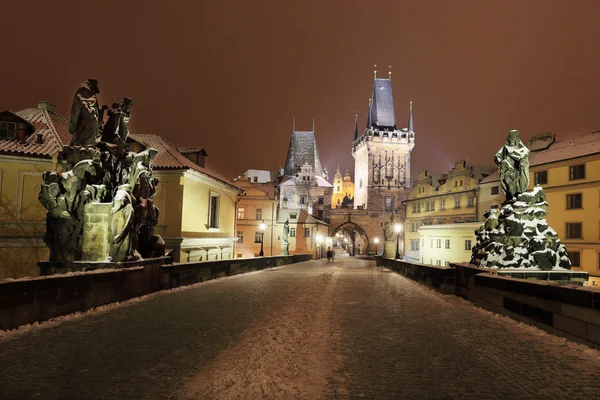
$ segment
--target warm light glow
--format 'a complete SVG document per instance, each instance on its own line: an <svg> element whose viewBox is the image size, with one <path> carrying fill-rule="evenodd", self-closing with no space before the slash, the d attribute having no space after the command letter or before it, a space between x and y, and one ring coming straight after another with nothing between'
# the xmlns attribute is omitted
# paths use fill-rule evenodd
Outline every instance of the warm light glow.
<svg viewBox="0 0 600 400"><path fill-rule="evenodd" d="M394 230L396 233L400 233L402 230L402 226L401 224L397 224L394 226Z"/></svg>
<svg viewBox="0 0 600 400"><path fill-rule="evenodd" d="M259 227L260 231L263 232L266 230L266 225L264 222L260 224Z"/></svg>
<svg viewBox="0 0 600 400"><path fill-rule="evenodd" d="M344 238L344 242L347 243L348 243L348 239L346 238Z"/></svg>
<svg viewBox="0 0 600 400"><path fill-rule="evenodd" d="M321 234L317 234L316 237L317 244L318 242L319 244L323 242L323 236Z"/></svg>
<svg viewBox="0 0 600 400"><path fill-rule="evenodd" d="M379 243L379 238L377 237L374 238L374 243L377 244Z"/></svg>

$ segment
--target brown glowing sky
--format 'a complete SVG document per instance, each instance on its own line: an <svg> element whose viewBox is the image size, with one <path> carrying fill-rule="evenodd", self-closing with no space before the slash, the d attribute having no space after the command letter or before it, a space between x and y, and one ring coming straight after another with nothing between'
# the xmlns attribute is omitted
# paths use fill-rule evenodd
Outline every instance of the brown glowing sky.
<svg viewBox="0 0 600 400"><path fill-rule="evenodd" d="M419 169L446 171L457 158L490 165L493 154L503 142L509 129L519 129L523 139L544 131L556 131L560 139L600 129L600 23L600 1L522 0L496 2L476 0L304 1L165 1L43 1L3 3L0 108L17 110L35 105L37 99L57 103L58 111L68 116L72 96L80 81L92 76L100 81L100 101L109 104L127 95L135 99L131 124L133 132L160 134L178 146L203 146L208 152L207 166L232 177L249 168L274 170L285 161L294 115L299 129L310 129L314 116L320 155L332 178L336 163L354 170L350 151L355 110L359 111L359 126L363 130L368 99L371 89L373 63L385 77L388 64L393 66L393 85L398 125L405 126L409 99L414 101L416 144L412 159L413 176Z"/></svg>

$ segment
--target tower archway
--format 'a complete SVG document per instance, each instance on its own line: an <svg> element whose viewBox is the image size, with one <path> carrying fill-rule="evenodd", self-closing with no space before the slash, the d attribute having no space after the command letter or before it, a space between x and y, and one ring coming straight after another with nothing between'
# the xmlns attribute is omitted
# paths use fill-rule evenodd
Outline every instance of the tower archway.
<svg viewBox="0 0 600 400"><path fill-rule="evenodd" d="M348 252L349 256L364 255L369 254L370 248L370 243L368 235L361 226L351 221L347 221L334 228L330 233L330 235L333 240L333 245L338 248Z"/></svg>

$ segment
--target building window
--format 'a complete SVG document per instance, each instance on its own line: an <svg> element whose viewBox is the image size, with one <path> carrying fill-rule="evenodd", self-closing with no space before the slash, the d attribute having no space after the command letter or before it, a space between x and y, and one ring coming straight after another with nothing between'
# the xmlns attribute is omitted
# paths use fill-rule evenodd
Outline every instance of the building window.
<svg viewBox="0 0 600 400"><path fill-rule="evenodd" d="M337 192L340 192L341 190L340 186L338 184L337 188Z"/></svg>
<svg viewBox="0 0 600 400"><path fill-rule="evenodd" d="M310 229L308 228L304 228L304 237L310 237Z"/></svg>
<svg viewBox="0 0 600 400"><path fill-rule="evenodd" d="M574 251L573 252L569 251L568 252L569 257L571 264L571 266L578 267L580 267L580 252Z"/></svg>
<svg viewBox="0 0 600 400"><path fill-rule="evenodd" d="M219 196L217 193L213 193L211 192L210 196L209 219L209 228L215 228L215 229L219 227L218 223L219 221L218 215L219 211Z"/></svg>
<svg viewBox="0 0 600 400"><path fill-rule="evenodd" d="M436 242L436 246L437 248L441 248L441 239L437 239Z"/></svg>
<svg viewBox="0 0 600 400"><path fill-rule="evenodd" d="M300 196L300 204L305 204L305 196Z"/></svg>
<svg viewBox="0 0 600 400"><path fill-rule="evenodd" d="M433 239L430 239L430 248L433 248Z"/></svg>
<svg viewBox="0 0 600 400"><path fill-rule="evenodd" d="M425 204L425 211L430 211L430 204L431 203L427 202Z"/></svg>
<svg viewBox="0 0 600 400"><path fill-rule="evenodd" d="M419 241L417 238L416 240L412 240L410 241L411 245L411 251L418 251L419 249Z"/></svg>
<svg viewBox="0 0 600 400"><path fill-rule="evenodd" d="M261 220L263 219L262 216L262 209L256 209L256 218L257 220Z"/></svg>
<svg viewBox="0 0 600 400"><path fill-rule="evenodd" d="M537 186L537 184L542 185L547 184L547 171L539 171L534 173L534 181Z"/></svg>
<svg viewBox="0 0 600 400"><path fill-rule="evenodd" d="M455 201L454 208L460 208L460 197L455 197Z"/></svg>
<svg viewBox="0 0 600 400"><path fill-rule="evenodd" d="M463 180L460 180L460 182L459 186L461 186L462 188L463 184Z"/></svg>
<svg viewBox="0 0 600 400"><path fill-rule="evenodd" d="M261 243L262 239L262 233L261 231L257 231L255 234L255 238L254 242L257 243Z"/></svg>
<svg viewBox="0 0 600 400"><path fill-rule="evenodd" d="M450 249L450 241L451 240L447 239L445 241L445 247L446 249Z"/></svg>
<svg viewBox="0 0 600 400"><path fill-rule="evenodd" d="M492 186L491 189L491 195L498 195L499 193L499 186Z"/></svg>
<svg viewBox="0 0 600 400"><path fill-rule="evenodd" d="M258 182L258 177L256 176L253 177L253 182Z"/></svg>
<svg viewBox="0 0 600 400"><path fill-rule="evenodd" d="M383 185L385 183L383 178L382 180L381 178L381 184Z"/></svg>
<svg viewBox="0 0 600 400"><path fill-rule="evenodd" d="M290 213L290 219L297 219L297 214L295 213Z"/></svg>
<svg viewBox="0 0 600 400"><path fill-rule="evenodd" d="M581 193L577 193L575 194L567 194L567 209L578 209L582 208L582 195Z"/></svg>
<svg viewBox="0 0 600 400"><path fill-rule="evenodd" d="M11 122L0 122L0 139L15 139L16 135L15 133L16 131L16 124Z"/></svg>
<svg viewBox="0 0 600 400"><path fill-rule="evenodd" d="M423 247L425 247L425 241L423 237L421 245Z"/></svg>
<svg viewBox="0 0 600 400"><path fill-rule="evenodd" d="M238 243L243 243L243 231L237 231L237 235L239 240L238 239Z"/></svg>
<svg viewBox="0 0 600 400"><path fill-rule="evenodd" d="M454 181L454 186L455 188L458 187L458 181Z"/></svg>
<svg viewBox="0 0 600 400"><path fill-rule="evenodd" d="M569 175L571 180L585 179L585 164L579 164L581 165L570 166Z"/></svg>
<svg viewBox="0 0 600 400"><path fill-rule="evenodd" d="M474 207L474 196L469 196L468 199L468 207Z"/></svg>
<svg viewBox="0 0 600 400"><path fill-rule="evenodd" d="M471 240L465 240L465 250L470 250L472 249Z"/></svg>
<svg viewBox="0 0 600 400"><path fill-rule="evenodd" d="M318 197L318 202L316 202L320 205L323 205L324 203L324 198L322 197Z"/></svg>
<svg viewBox="0 0 600 400"><path fill-rule="evenodd" d="M566 223L566 237L569 238L582 238L582 223Z"/></svg>
<svg viewBox="0 0 600 400"><path fill-rule="evenodd" d="M430 208L431 211L435 211L435 201L431 201Z"/></svg>
<svg viewBox="0 0 600 400"><path fill-rule="evenodd" d="M437 260L436 263L437 266L441 266L441 260Z"/></svg>
<svg viewBox="0 0 600 400"><path fill-rule="evenodd" d="M443 199L442 198L440 206L440 210L445 210L446 208L446 201L447 200Z"/></svg>
<svg viewBox="0 0 600 400"><path fill-rule="evenodd" d="M242 207L238 208L238 212L237 217L238 220L243 220L244 218L244 210L245 212L244 208L240 208Z"/></svg>
<svg viewBox="0 0 600 400"><path fill-rule="evenodd" d="M415 213L416 213L416 203L413 203L412 206L412 212Z"/></svg>
<svg viewBox="0 0 600 400"><path fill-rule="evenodd" d="M289 235L291 237L295 237L296 235L296 228L290 228Z"/></svg>
<svg viewBox="0 0 600 400"><path fill-rule="evenodd" d="M447 266L449 266L449 262L447 261L445 261L444 265Z"/></svg>
<svg viewBox="0 0 600 400"><path fill-rule="evenodd" d="M392 198L388 197L386 197L385 200L385 210L388 211L392 211Z"/></svg>

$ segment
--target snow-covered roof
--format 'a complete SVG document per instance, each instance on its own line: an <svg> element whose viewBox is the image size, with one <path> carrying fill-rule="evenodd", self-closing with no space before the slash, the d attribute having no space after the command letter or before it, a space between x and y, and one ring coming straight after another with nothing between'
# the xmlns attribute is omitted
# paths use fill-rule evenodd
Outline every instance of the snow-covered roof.
<svg viewBox="0 0 600 400"><path fill-rule="evenodd" d="M315 174L322 175L323 173L319 156L314 131L294 131L291 138L285 165L284 174L290 176L295 175L299 168L300 167L306 164L312 167Z"/></svg>
<svg viewBox="0 0 600 400"><path fill-rule="evenodd" d="M370 111L370 115L371 127L375 128L382 127L395 128L396 126L394 106L391 81L390 79L375 78L373 86L372 99L372 105Z"/></svg>

